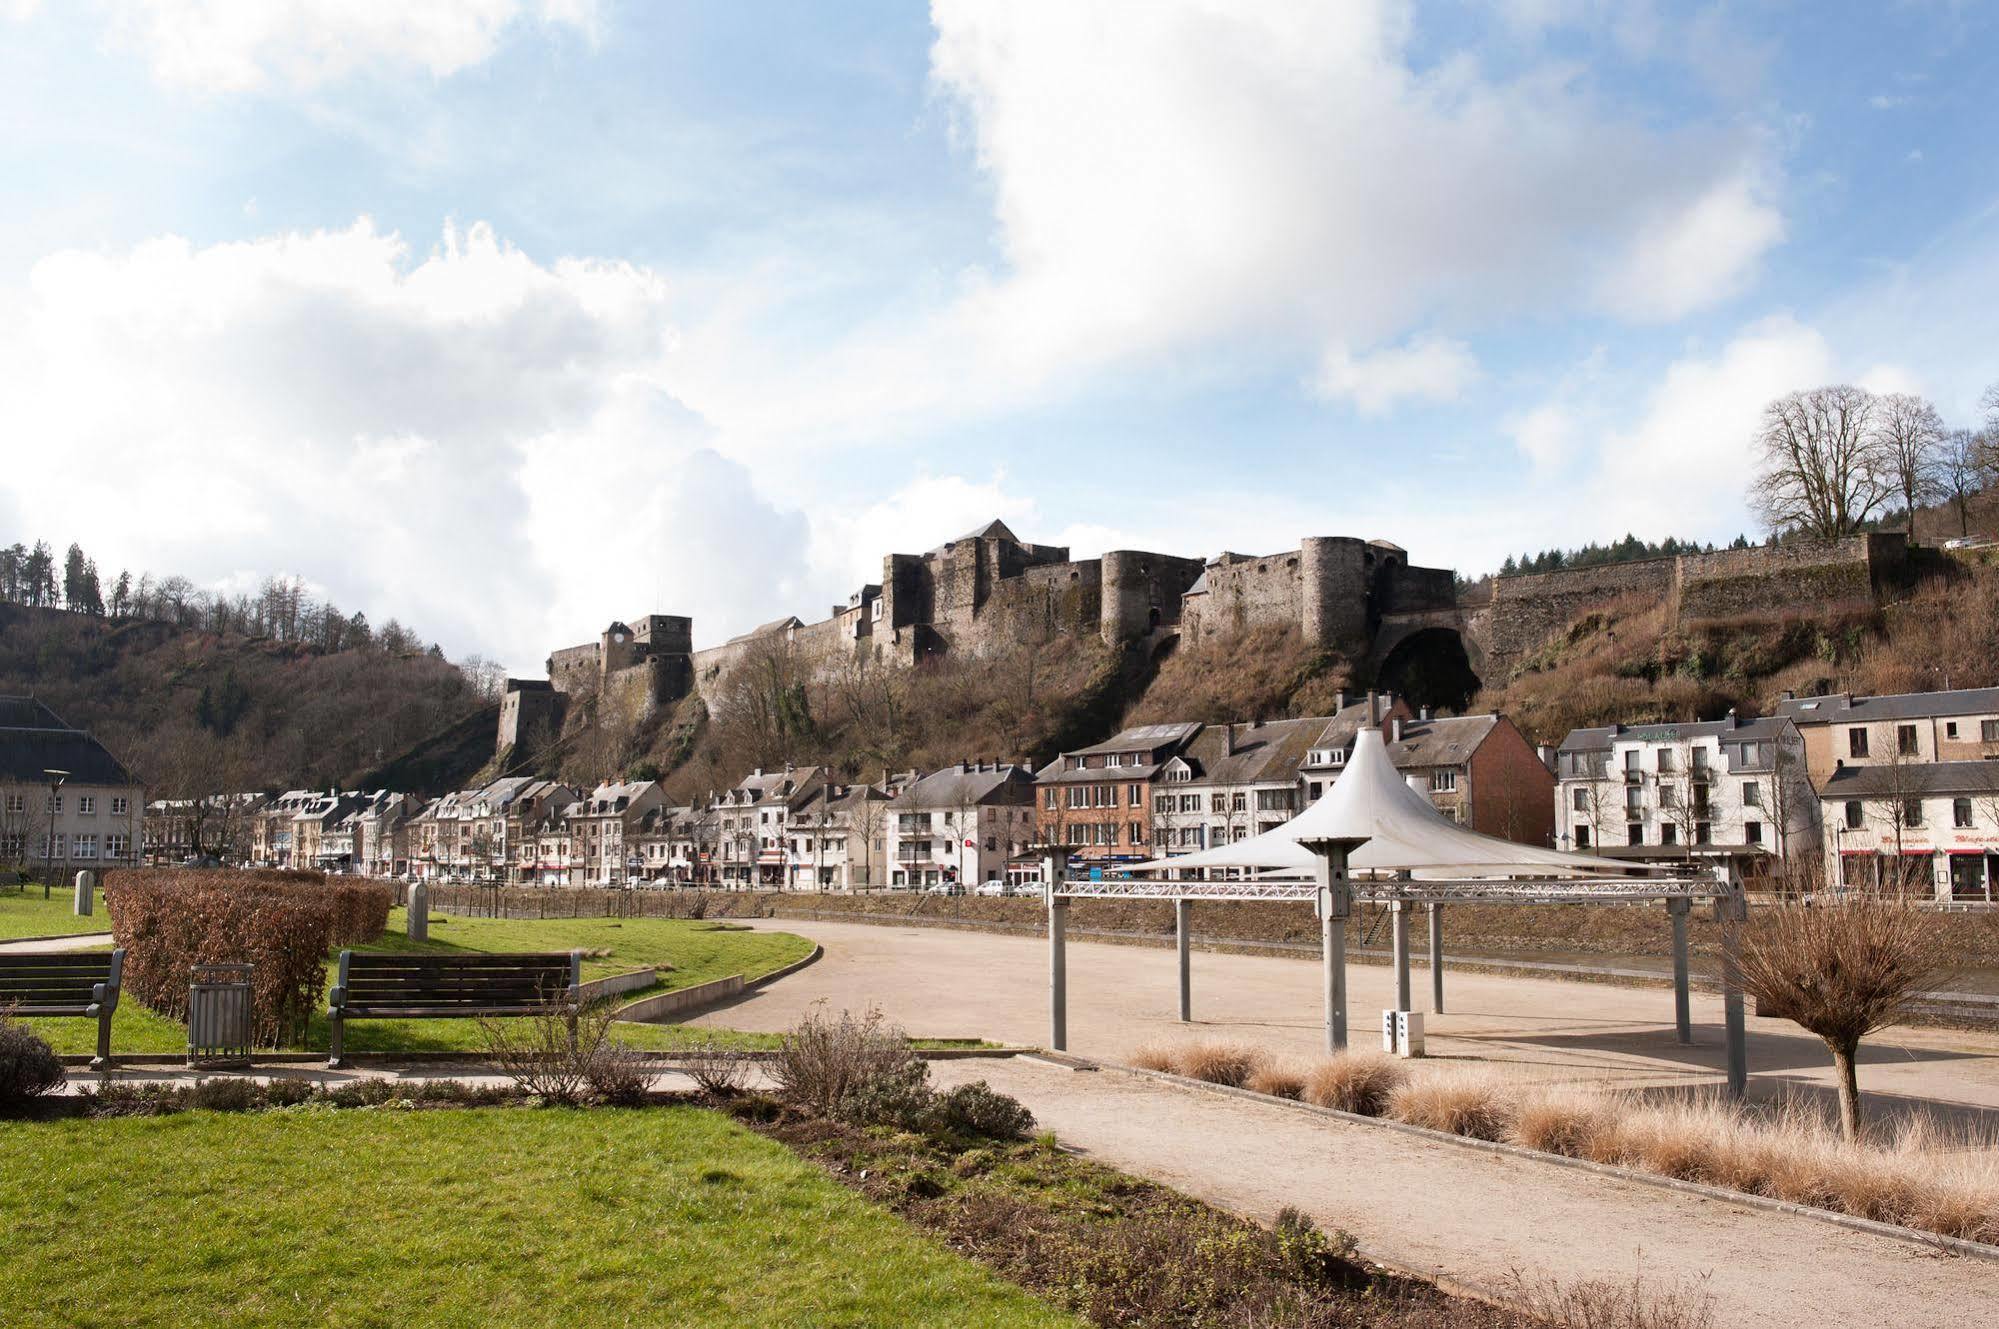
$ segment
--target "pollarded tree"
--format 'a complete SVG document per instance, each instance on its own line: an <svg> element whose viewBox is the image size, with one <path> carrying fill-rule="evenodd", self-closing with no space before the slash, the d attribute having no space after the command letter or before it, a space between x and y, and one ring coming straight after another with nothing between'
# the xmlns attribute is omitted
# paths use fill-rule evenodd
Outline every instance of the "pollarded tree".
<svg viewBox="0 0 1999 1329"><path fill-rule="evenodd" d="M1862 892L1832 903L1822 894L1811 904L1760 905L1743 937L1737 967L1742 989L1756 999L1760 1013L1791 1020L1825 1041L1832 1055L1837 1073L1842 1130L1849 1141L1859 1139L1862 1117L1855 1062L1860 1041L1897 1019L1912 998L1933 984L1950 965L1949 936L1938 915L1907 902Z"/></svg>
<svg viewBox="0 0 1999 1329"><path fill-rule="evenodd" d="M1929 402L1914 394L1892 393L1877 398L1874 411L1874 427L1885 465L1904 502L1908 534L1913 541L1915 508L1919 504L1943 496L1942 470L1946 432L1942 418Z"/></svg>
<svg viewBox="0 0 1999 1329"><path fill-rule="evenodd" d="M1749 494L1752 507L1772 531L1791 529L1818 539L1835 539L1854 533L1894 491L1894 482L1876 426L1876 398L1862 389L1846 385L1832 385L1789 394L1768 404L1756 439L1760 463Z"/></svg>

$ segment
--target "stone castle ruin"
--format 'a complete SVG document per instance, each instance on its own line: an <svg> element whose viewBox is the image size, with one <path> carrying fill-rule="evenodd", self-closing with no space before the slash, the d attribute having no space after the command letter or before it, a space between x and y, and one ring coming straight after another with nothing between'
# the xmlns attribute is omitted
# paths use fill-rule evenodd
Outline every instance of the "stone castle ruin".
<svg viewBox="0 0 1999 1329"><path fill-rule="evenodd" d="M607 627L594 642L558 649L547 659L548 680L508 680L498 725L503 753L540 730L558 731L569 699L587 696L643 716L697 692L714 709L730 673L753 652L779 646L814 671L830 674L855 662L904 667L948 653L986 659L1046 642L1052 635L1096 633L1107 646L1159 651L1173 642L1223 642L1260 628L1295 628L1308 648L1340 654L1367 680L1394 687L1418 674L1467 699L1482 678L1503 678L1579 614L1630 595L1654 596L1687 621L1878 600L1883 588L1905 576L1907 546L1900 535L1869 534L1842 541L1687 555L1492 580L1461 592L1452 570L1412 565L1405 550L1385 540L1307 536L1296 550L1261 557L1226 552L1208 560L1128 549L1074 561L1065 547L1027 543L997 520L926 553L886 555L881 582L865 584L821 621L781 618L716 646L694 650L689 617L653 614Z"/></svg>

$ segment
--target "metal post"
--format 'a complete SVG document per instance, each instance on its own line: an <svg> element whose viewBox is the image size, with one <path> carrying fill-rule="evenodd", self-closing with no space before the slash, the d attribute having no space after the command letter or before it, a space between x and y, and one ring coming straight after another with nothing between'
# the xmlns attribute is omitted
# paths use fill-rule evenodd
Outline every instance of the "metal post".
<svg viewBox="0 0 1999 1329"><path fill-rule="evenodd" d="M1444 965L1441 926L1443 904L1434 902L1428 905L1428 940L1429 960L1432 982L1432 1008L1434 1013L1444 1013Z"/></svg>
<svg viewBox="0 0 1999 1329"><path fill-rule="evenodd" d="M1050 1049L1056 1051L1066 1051L1066 924L1069 901L1057 893L1062 885L1060 864L1063 856L1043 854L1044 872L1044 893L1048 908L1048 922L1050 981Z"/></svg>
<svg viewBox="0 0 1999 1329"><path fill-rule="evenodd" d="M1411 1009L1411 992L1409 915L1406 902L1400 899L1391 902L1392 951L1396 985L1395 1010L1406 1011Z"/></svg>
<svg viewBox="0 0 1999 1329"><path fill-rule="evenodd" d="M1183 898L1175 901L1175 911L1179 990L1179 1020L1184 1023L1191 1022L1191 978L1190 943L1191 901Z"/></svg>
<svg viewBox="0 0 1999 1329"><path fill-rule="evenodd" d="M1676 1030L1677 1041L1682 1044L1691 1044L1690 983L1688 938L1688 926L1691 902L1685 898L1668 900L1667 905L1673 933L1672 944Z"/></svg>
<svg viewBox="0 0 1999 1329"><path fill-rule="evenodd" d="M1300 841L1302 847L1316 855L1317 907L1321 924L1325 1038L1328 1052L1344 1051L1348 1041L1346 966L1346 923L1351 911L1352 898L1347 872L1348 855L1366 840L1355 838L1325 838Z"/></svg>
<svg viewBox="0 0 1999 1329"><path fill-rule="evenodd" d="M1746 918L1746 904L1737 870L1731 865L1729 869L1730 894L1717 901L1717 913L1721 928L1727 1079L1727 1095L1738 1102L1745 1096L1747 1079L1746 1036L1742 991L1737 963L1740 925Z"/></svg>

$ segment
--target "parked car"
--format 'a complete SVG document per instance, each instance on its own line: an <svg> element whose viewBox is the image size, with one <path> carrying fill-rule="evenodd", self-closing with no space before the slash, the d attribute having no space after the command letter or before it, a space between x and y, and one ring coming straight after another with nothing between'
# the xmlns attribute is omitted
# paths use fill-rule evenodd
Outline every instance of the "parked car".
<svg viewBox="0 0 1999 1329"><path fill-rule="evenodd" d="M976 889L976 895L983 897L1001 897L1011 894L1011 890L1007 883L1001 880L994 879L981 883Z"/></svg>

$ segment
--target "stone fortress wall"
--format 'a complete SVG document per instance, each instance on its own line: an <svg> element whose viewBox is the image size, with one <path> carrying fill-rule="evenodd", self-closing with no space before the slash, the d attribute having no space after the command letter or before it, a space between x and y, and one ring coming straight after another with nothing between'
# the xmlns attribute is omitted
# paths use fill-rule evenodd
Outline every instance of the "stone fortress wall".
<svg viewBox="0 0 1999 1329"><path fill-rule="evenodd" d="M1634 596L1666 602L1685 622L1875 601L1906 576L1907 544L1900 535L1873 534L1836 542L1717 552L1495 579L1461 601L1452 570L1411 565L1405 550L1387 541L1325 536L1306 537L1295 550L1263 556L1227 553L1204 559L1133 550L1109 551L1099 559L1071 560L1067 548L1022 542L1000 521L923 554L886 555L881 577L811 624L790 616L710 648L694 651L690 618L657 614L609 626L595 642L555 650L548 659L549 682L509 680L500 723L502 748L518 740L536 719L561 716L566 699L586 694L646 713L698 691L712 711L723 705L728 677L756 651L782 647L821 678L856 665L907 666L947 652L987 659L1044 644L1052 635L1094 633L1114 648L1176 633L1190 643L1231 638L1265 627L1296 628L1307 646L1341 653L1369 669L1414 633L1456 633L1479 676L1498 681L1583 612Z"/></svg>

